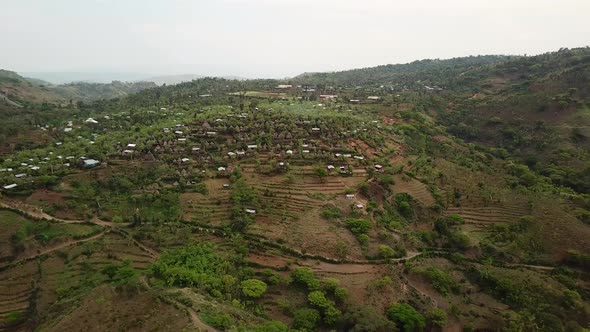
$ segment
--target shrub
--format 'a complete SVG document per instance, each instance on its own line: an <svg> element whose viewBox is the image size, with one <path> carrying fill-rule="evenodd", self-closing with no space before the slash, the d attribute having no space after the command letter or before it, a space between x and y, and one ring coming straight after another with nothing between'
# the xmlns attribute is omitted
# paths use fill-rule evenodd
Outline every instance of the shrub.
<svg viewBox="0 0 590 332"><path fill-rule="evenodd" d="M9 312L5 317L6 324L10 326L11 325L15 325L25 318L24 317L26 316L22 313L24 312L17 311L11 311L13 312Z"/></svg>
<svg viewBox="0 0 590 332"><path fill-rule="evenodd" d="M378 249L379 253L379 256L383 258L390 258L395 256L395 252L390 246L386 245L380 245Z"/></svg>
<svg viewBox="0 0 590 332"><path fill-rule="evenodd" d="M324 207L324 208L321 212L321 216L326 219L336 219L341 217L342 216L342 212L336 207L332 205L328 205Z"/></svg>
<svg viewBox="0 0 590 332"><path fill-rule="evenodd" d="M433 326L440 327L438 328L443 328L447 323L447 316L446 312L442 309L438 308L434 308L426 314L427 321Z"/></svg>
<svg viewBox="0 0 590 332"><path fill-rule="evenodd" d="M363 306L361 307L356 307L349 310L347 312L344 316L344 321L347 331L356 332L388 332L397 330L394 324L388 320L382 315L376 312L372 307Z"/></svg>
<svg viewBox="0 0 590 332"><path fill-rule="evenodd" d="M226 330L233 326L233 320L231 316L227 314L223 313L215 313L209 312L204 314L200 317L204 320L203 321L212 326L219 329Z"/></svg>
<svg viewBox="0 0 590 332"><path fill-rule="evenodd" d="M310 291L317 290L321 288L321 284L319 279L317 278L312 270L308 268L297 268L291 273L291 277L295 283L302 284L306 286Z"/></svg>
<svg viewBox="0 0 590 332"><path fill-rule="evenodd" d="M388 318L396 323L404 332L408 332L423 331L425 324L425 319L423 315L417 311L411 306L407 304L393 304L387 309L386 313Z"/></svg>
<svg viewBox="0 0 590 332"><path fill-rule="evenodd" d="M348 229L354 234L358 236L358 235L365 234L371 229L371 221L366 219L348 218L345 223Z"/></svg>
<svg viewBox="0 0 590 332"><path fill-rule="evenodd" d="M320 314L317 310L308 308L302 308L304 309L299 309L294 312L293 323L293 327L305 331L313 331L320 319Z"/></svg>
<svg viewBox="0 0 590 332"><path fill-rule="evenodd" d="M290 331L288 326L281 322L275 321L271 321L262 324L255 327L250 331L255 332L288 332Z"/></svg>
<svg viewBox="0 0 590 332"><path fill-rule="evenodd" d="M339 321L342 315L342 312L334 306L329 306L324 312L324 323L328 325L332 325Z"/></svg>
<svg viewBox="0 0 590 332"><path fill-rule="evenodd" d="M346 288L341 287L337 287L334 291L334 296L337 302L342 303L346 300L348 296L348 292Z"/></svg>
<svg viewBox="0 0 590 332"><path fill-rule="evenodd" d="M260 280L256 279L249 279L242 281L240 285L243 294L249 297L256 298L258 298L267 291L267 284L264 282Z"/></svg>
<svg viewBox="0 0 590 332"><path fill-rule="evenodd" d="M397 209L401 215L409 219L412 215L412 210L411 203L413 199L412 196L406 193L400 193L395 196L395 201Z"/></svg>
<svg viewBox="0 0 590 332"><path fill-rule="evenodd" d="M362 234L357 236L358 241L364 246L367 246L369 242L369 236L366 234Z"/></svg>
<svg viewBox="0 0 590 332"><path fill-rule="evenodd" d="M317 307L321 309L325 309L332 305L331 301L327 299L324 292L317 290L318 291L313 291L308 294L308 300L310 304Z"/></svg>
<svg viewBox="0 0 590 332"><path fill-rule="evenodd" d="M456 292L458 291L458 286L457 284L448 273L438 268L430 266L420 273L427 278L432 285L434 289L438 291L441 295L448 295L451 291Z"/></svg>
<svg viewBox="0 0 590 332"><path fill-rule="evenodd" d="M218 256L215 252L215 247L210 244L194 244L189 246L177 249L165 251L155 263L151 266L150 271L153 275L164 280L169 285L177 285L183 287L189 287L198 286L210 291L215 290L223 290L222 276L228 274L234 267L231 262Z"/></svg>
<svg viewBox="0 0 590 332"><path fill-rule="evenodd" d="M131 286L136 285L139 279L139 275L138 271L133 268L130 261L125 261L119 265L109 264L104 267L101 271L104 274L109 278L111 282L118 286Z"/></svg>
<svg viewBox="0 0 590 332"><path fill-rule="evenodd" d="M465 250L469 248L470 244L470 239L466 234L462 233L454 233L449 239L449 245L453 248L455 248L461 250Z"/></svg>
<svg viewBox="0 0 590 332"><path fill-rule="evenodd" d="M333 291L340 285L340 281L338 279L334 278L331 278L327 277L329 278L325 278L322 280L323 286L323 288L328 291Z"/></svg>
<svg viewBox="0 0 590 332"><path fill-rule="evenodd" d="M331 325L335 323L340 319L341 313L335 306L335 304L330 300L326 298L325 294L321 291L314 291L308 294L308 300L311 305L317 307L323 314L325 324Z"/></svg>

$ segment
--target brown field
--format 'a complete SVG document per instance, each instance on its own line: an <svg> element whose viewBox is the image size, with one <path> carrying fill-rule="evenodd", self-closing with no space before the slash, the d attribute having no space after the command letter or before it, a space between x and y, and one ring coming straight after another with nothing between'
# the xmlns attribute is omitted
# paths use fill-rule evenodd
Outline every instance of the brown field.
<svg viewBox="0 0 590 332"><path fill-rule="evenodd" d="M111 286L104 285L95 289L83 299L80 305L71 312L58 320L44 326L44 330L51 331L71 331L75 330L94 331L173 331L196 331L187 315L173 306L160 301L148 292L141 292L137 294L125 294L114 290Z"/></svg>
<svg viewBox="0 0 590 332"><path fill-rule="evenodd" d="M396 193L409 193L412 197L425 206L428 207L434 206L436 202L429 189L426 185L419 181L413 178L411 178L405 175L394 175L395 184L393 186L393 191Z"/></svg>
<svg viewBox="0 0 590 332"><path fill-rule="evenodd" d="M229 180L225 179L209 179L204 182L208 190L208 194L204 195L197 193L182 193L180 197L184 220L193 221L210 224L213 226L224 226L229 223L231 214L231 207L230 196L231 190L222 188L223 184L230 184Z"/></svg>
<svg viewBox="0 0 590 332"><path fill-rule="evenodd" d="M285 184L285 177L279 176L266 177L253 174L245 176L246 180L258 190L263 210L256 214L256 223L250 226L249 232L277 241L282 241L288 246L310 254L320 254L327 257L338 258L335 249L338 244L345 244L349 249L349 258L360 259L362 255L358 242L351 233L338 222L324 219L319 215L324 205L333 204L345 212L351 210L350 205L355 202L343 199L346 188L354 188L361 182L361 178L328 176L322 183L316 178L306 177L300 178L295 183Z"/></svg>

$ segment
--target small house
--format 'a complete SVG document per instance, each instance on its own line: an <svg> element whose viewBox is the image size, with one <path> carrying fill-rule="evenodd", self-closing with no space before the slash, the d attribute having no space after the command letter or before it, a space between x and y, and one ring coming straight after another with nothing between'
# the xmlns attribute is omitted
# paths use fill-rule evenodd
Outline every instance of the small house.
<svg viewBox="0 0 590 332"><path fill-rule="evenodd" d="M253 144L251 145L247 145L247 148L250 149L256 149L257 147L257 145Z"/></svg>
<svg viewBox="0 0 590 332"><path fill-rule="evenodd" d="M230 185L226 183L227 184L223 184L222 187L224 189L229 189L230 187Z"/></svg>
<svg viewBox="0 0 590 332"><path fill-rule="evenodd" d="M346 199L354 199L355 197L355 195L353 194L346 194Z"/></svg>
<svg viewBox="0 0 590 332"><path fill-rule="evenodd" d="M230 152L227 153L228 156L232 157L236 156L236 153L230 151Z"/></svg>
<svg viewBox="0 0 590 332"><path fill-rule="evenodd" d="M335 168L335 166L331 165L327 165L327 169L330 170L334 170Z"/></svg>
<svg viewBox="0 0 590 332"><path fill-rule="evenodd" d="M23 173L18 173L20 174L15 174L15 177L18 178L23 178L27 176L27 174Z"/></svg>
<svg viewBox="0 0 590 332"><path fill-rule="evenodd" d="M98 166L100 163L100 161L93 159L85 159L83 162L83 166L86 168L92 168Z"/></svg>
<svg viewBox="0 0 590 332"><path fill-rule="evenodd" d="M293 150L287 150L286 153L288 155L292 155L293 154Z"/></svg>
<svg viewBox="0 0 590 332"><path fill-rule="evenodd" d="M92 124L98 124L98 121L97 121L92 118L89 118L85 120L85 123Z"/></svg>
<svg viewBox="0 0 590 332"><path fill-rule="evenodd" d="M378 164L377 164L373 166L375 167L375 169L379 171L383 170L383 166Z"/></svg>
<svg viewBox="0 0 590 332"><path fill-rule="evenodd" d="M224 167L218 167L217 171L218 170L220 172L225 172L226 170L226 168Z"/></svg>
<svg viewBox="0 0 590 332"><path fill-rule="evenodd" d="M247 208L245 209L246 213L252 214L256 214L256 210L252 209L249 209Z"/></svg>
<svg viewBox="0 0 590 332"><path fill-rule="evenodd" d="M358 209L364 209L364 205L360 203L358 203L354 206Z"/></svg>
<svg viewBox="0 0 590 332"><path fill-rule="evenodd" d="M16 185L18 184L12 183L14 184L11 184L3 186L3 188L7 190L12 189L18 186Z"/></svg>
<svg viewBox="0 0 590 332"><path fill-rule="evenodd" d="M186 158L182 158L181 161L181 162L185 163L190 161L190 159L185 157Z"/></svg>
<svg viewBox="0 0 590 332"><path fill-rule="evenodd" d="M133 144L131 143L127 145L128 150L129 149L133 149L136 148L136 144Z"/></svg>

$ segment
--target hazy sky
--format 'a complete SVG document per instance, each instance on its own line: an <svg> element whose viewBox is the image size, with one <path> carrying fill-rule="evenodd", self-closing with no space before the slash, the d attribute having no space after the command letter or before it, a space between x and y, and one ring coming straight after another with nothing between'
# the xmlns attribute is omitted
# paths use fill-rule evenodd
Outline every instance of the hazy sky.
<svg viewBox="0 0 590 332"><path fill-rule="evenodd" d="M236 75L248 77L282 77L295 75L305 71L330 71L392 63L401 63L426 58L439 58L483 54L535 54L567 47L590 45L590 0L283 0L0 0L0 67L21 72L43 71L118 71L163 74L189 73L215 75Z"/></svg>

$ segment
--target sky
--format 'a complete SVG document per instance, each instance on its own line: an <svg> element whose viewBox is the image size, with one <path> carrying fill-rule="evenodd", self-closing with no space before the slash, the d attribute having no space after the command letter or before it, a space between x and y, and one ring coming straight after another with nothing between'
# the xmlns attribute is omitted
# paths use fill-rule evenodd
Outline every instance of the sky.
<svg viewBox="0 0 590 332"><path fill-rule="evenodd" d="M538 54L566 47L570 48L590 45L589 0L271 0L0 0L0 68L22 72L108 72L147 73L155 75L192 74L225 76L230 75L252 78L277 78L294 76L303 72L341 70L393 63L404 63L427 58L446 58L483 54Z"/></svg>

